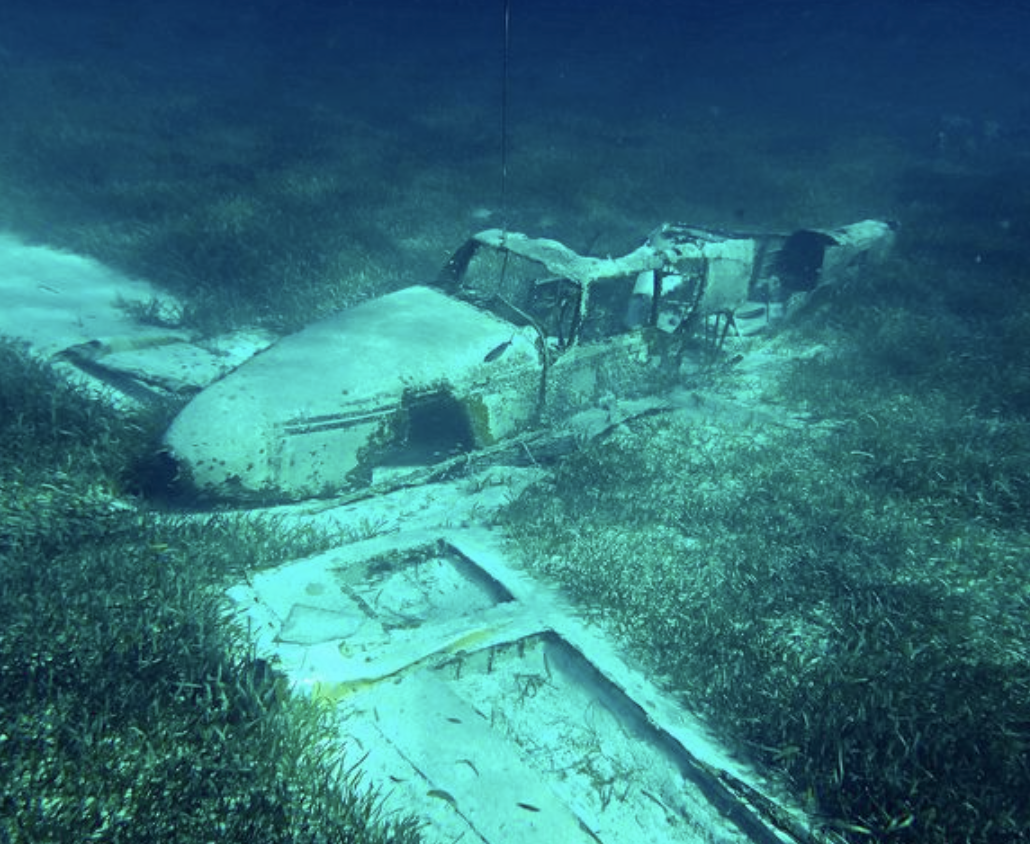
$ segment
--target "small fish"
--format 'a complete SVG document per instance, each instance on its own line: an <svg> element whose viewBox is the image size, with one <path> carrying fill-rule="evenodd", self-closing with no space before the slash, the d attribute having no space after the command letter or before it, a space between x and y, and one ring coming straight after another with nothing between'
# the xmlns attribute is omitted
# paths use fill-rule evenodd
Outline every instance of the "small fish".
<svg viewBox="0 0 1030 844"><path fill-rule="evenodd" d="M447 791L440 789L432 789L427 792L427 796L430 797L442 800L454 807L457 808L457 800Z"/></svg>
<svg viewBox="0 0 1030 844"><path fill-rule="evenodd" d="M459 759L455 763L461 763L467 765L475 774L478 777L480 774L477 768L471 759Z"/></svg>
<svg viewBox="0 0 1030 844"><path fill-rule="evenodd" d="M531 804L523 802L517 802L516 805L520 808L527 811L537 813L541 811L540 808Z"/></svg>
<svg viewBox="0 0 1030 844"><path fill-rule="evenodd" d="M510 339L500 344L486 354L483 360L484 363L494 361L501 357L513 343L516 335L514 333Z"/></svg>

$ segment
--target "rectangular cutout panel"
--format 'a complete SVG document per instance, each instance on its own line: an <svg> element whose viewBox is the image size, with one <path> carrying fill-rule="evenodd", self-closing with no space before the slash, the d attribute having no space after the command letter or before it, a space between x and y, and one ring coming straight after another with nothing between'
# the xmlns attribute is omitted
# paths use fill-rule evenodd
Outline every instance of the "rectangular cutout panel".
<svg viewBox="0 0 1030 844"><path fill-rule="evenodd" d="M334 577L348 595L362 606L368 615L380 621L386 630L416 628L476 614L498 604L512 600L512 596L504 587L446 543L438 542L434 544L389 552L334 571Z"/></svg>
<svg viewBox="0 0 1030 844"><path fill-rule="evenodd" d="M608 842L742 842L755 840L714 808L707 784L697 782L692 762L673 739L654 727L633 701L604 677L580 652L553 633L542 633L511 643L455 656L434 670L439 679L479 713L498 737L515 744L525 765L572 809L597 840Z"/></svg>

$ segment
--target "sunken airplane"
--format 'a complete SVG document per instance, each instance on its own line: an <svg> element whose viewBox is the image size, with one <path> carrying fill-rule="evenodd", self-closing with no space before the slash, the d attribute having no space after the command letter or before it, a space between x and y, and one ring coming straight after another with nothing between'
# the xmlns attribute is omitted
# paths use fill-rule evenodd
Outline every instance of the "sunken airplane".
<svg viewBox="0 0 1030 844"><path fill-rule="evenodd" d="M197 394L173 421L163 441L174 487L190 497L223 502L286 501L380 488L390 478L411 478L412 472L441 471L475 453L534 452L526 439L612 401L653 396L671 372L683 372L704 334L710 343L756 332L793 311L819 288L856 276L891 249L894 225L870 220L836 229L804 229L785 235L743 235L681 225L662 225L637 249L619 258L583 257L557 241L493 229L476 234L456 252L434 284L406 288L351 308L284 338Z"/></svg>

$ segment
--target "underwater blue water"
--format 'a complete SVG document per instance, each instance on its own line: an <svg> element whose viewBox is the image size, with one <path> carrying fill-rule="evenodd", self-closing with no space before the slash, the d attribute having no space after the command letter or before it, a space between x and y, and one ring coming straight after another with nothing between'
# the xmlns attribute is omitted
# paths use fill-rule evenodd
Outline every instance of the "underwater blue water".
<svg viewBox="0 0 1030 844"><path fill-rule="evenodd" d="M210 303L216 286L226 309L251 296L239 323L307 319L323 304L329 309L422 280L437 270L472 231L499 224L501 149L512 153L507 189L513 228L558 238L583 252L624 254L664 220L743 228L835 226L868 217L895 220L912 232L909 267L929 267L912 295L910 318L933 294L969 320L922 324L921 344L888 346L880 362L896 375L950 347L939 335L954 332L951 364L1002 384L988 407L961 408L962 423L980 413L985 435L955 434L954 463L990 450L1000 407L1023 424L1030 400L1025 373L1026 325L1005 312L1026 284L1026 246L1030 220L1030 3L1009 0L407 0L0 0L0 232L93 257L193 303ZM979 481L1020 519L1025 476L1016 465L991 488L989 454L974 473L955 469L955 492L974 499ZM919 497L908 451L899 446L896 477L898 499ZM1027 719L1014 714L1012 731L998 727L1006 746L1025 741ZM941 481L936 444L925 465L932 489ZM957 529L938 543L959 553L963 534ZM483 362L511 353L507 333ZM968 336L1005 339L984 352ZM956 267L951 291L931 288ZM434 405L424 412L433 425L446 416ZM350 298L331 296L354 280ZM1006 705L1024 704L1017 685ZM164 562L164 544L147 551ZM873 459L864 446L849 456Z"/></svg>
<svg viewBox="0 0 1030 844"><path fill-rule="evenodd" d="M1030 9L1018 2L803 2L675 2L668 0L613 2L510 0L511 92L513 113L547 103L616 121L660 112L674 124L701 107L796 115L829 132L826 121L859 116L932 141L943 123L992 121L992 132L1030 132ZM331 95L402 112L419 106L427 91L435 98L497 98L501 68L503 0L426 2L249 2L140 4L128 2L32 2L7 0L0 15L0 67L28 57L115 63L140 84L189 83L204 93L298 106Z"/></svg>

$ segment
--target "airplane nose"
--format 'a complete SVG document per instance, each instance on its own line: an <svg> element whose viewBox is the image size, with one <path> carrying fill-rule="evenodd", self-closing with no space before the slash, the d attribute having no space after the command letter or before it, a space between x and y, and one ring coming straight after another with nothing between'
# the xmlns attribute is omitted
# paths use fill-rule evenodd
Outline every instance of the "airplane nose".
<svg viewBox="0 0 1030 844"><path fill-rule="evenodd" d="M300 500L370 483L374 469L395 458L399 441L410 447L403 458L488 444L513 432L537 411L541 363L533 329L519 327L432 288L414 286L365 303L314 324L282 340L195 396L170 425L163 439L180 484L194 487L198 495L230 501Z"/></svg>

